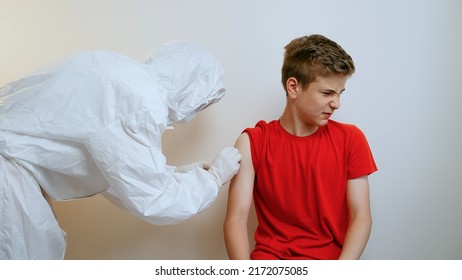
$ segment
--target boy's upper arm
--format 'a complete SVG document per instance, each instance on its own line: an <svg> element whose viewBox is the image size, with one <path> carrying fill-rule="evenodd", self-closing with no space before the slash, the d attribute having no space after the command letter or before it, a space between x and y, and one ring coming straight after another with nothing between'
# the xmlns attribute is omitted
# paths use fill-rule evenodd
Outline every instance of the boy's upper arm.
<svg viewBox="0 0 462 280"><path fill-rule="evenodd" d="M228 214L231 215L247 216L251 205L253 194L253 188L255 176L255 173L252 161L249 136L245 133L243 133L236 139L235 148L239 150L241 156L240 168L237 174L232 179L229 187L228 206Z"/></svg>
<svg viewBox="0 0 462 280"><path fill-rule="evenodd" d="M364 176L359 178L348 180L347 193L347 198L348 208L351 215L366 215L370 216L370 198L369 189L368 176Z"/></svg>

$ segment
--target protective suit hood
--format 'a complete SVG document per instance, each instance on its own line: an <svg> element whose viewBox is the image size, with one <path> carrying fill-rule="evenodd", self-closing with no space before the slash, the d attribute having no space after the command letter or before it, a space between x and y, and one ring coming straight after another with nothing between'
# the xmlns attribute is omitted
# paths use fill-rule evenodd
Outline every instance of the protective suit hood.
<svg viewBox="0 0 462 280"><path fill-rule="evenodd" d="M149 69L157 77L160 84L167 89L169 113L168 116L168 125L179 122L186 122L192 120L196 114L210 105L217 102L224 96L225 90L222 81L223 73L223 69L221 65L212 54L206 51L199 46L181 41L173 41L168 43L163 47L155 51L146 61Z"/></svg>

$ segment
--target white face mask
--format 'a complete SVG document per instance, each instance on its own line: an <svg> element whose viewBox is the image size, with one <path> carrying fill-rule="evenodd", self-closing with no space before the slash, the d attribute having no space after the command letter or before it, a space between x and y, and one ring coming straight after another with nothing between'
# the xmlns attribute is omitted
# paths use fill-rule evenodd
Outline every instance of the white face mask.
<svg viewBox="0 0 462 280"><path fill-rule="evenodd" d="M196 114L214 104L218 102L221 98L221 97L213 99L212 99L202 104L193 111L188 114L184 115L185 116L181 119L173 121L172 123L177 122L181 123L188 122L194 119L196 115ZM174 112L173 114L175 114Z"/></svg>

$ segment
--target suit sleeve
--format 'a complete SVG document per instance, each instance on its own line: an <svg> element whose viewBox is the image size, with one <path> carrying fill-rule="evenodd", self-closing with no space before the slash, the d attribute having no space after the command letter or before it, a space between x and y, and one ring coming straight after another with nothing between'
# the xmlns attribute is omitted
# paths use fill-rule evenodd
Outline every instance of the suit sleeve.
<svg viewBox="0 0 462 280"><path fill-rule="evenodd" d="M184 172L180 172L175 168L166 164L166 159L161 150L161 133L165 130L154 121L153 112L143 111L123 118L106 127L94 135L86 142L86 146L101 171L104 175L110 186L107 193L116 199L126 209L150 223L160 225L176 224L192 216L205 209L216 199L219 188L214 176L199 166L190 168Z"/></svg>

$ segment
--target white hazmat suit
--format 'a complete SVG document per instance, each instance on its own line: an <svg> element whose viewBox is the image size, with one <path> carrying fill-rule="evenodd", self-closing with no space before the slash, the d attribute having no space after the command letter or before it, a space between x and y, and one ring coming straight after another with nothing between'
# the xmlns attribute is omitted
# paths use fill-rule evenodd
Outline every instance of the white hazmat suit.
<svg viewBox="0 0 462 280"><path fill-rule="evenodd" d="M0 90L0 259L63 259L65 251L66 238L42 192L55 200L64 200L92 196L102 192L118 204L144 220L157 225L175 224L192 216L208 207L215 199L220 188L238 171L240 156L235 148L225 148L211 164L200 162L181 167L168 166L161 148L161 136L165 129L173 123L189 121L202 109L220 100L224 94L222 79L223 71L221 65L210 53L195 45L183 42L170 42L158 50L144 64L117 53L101 51L80 53L60 63L8 84Z"/></svg>

